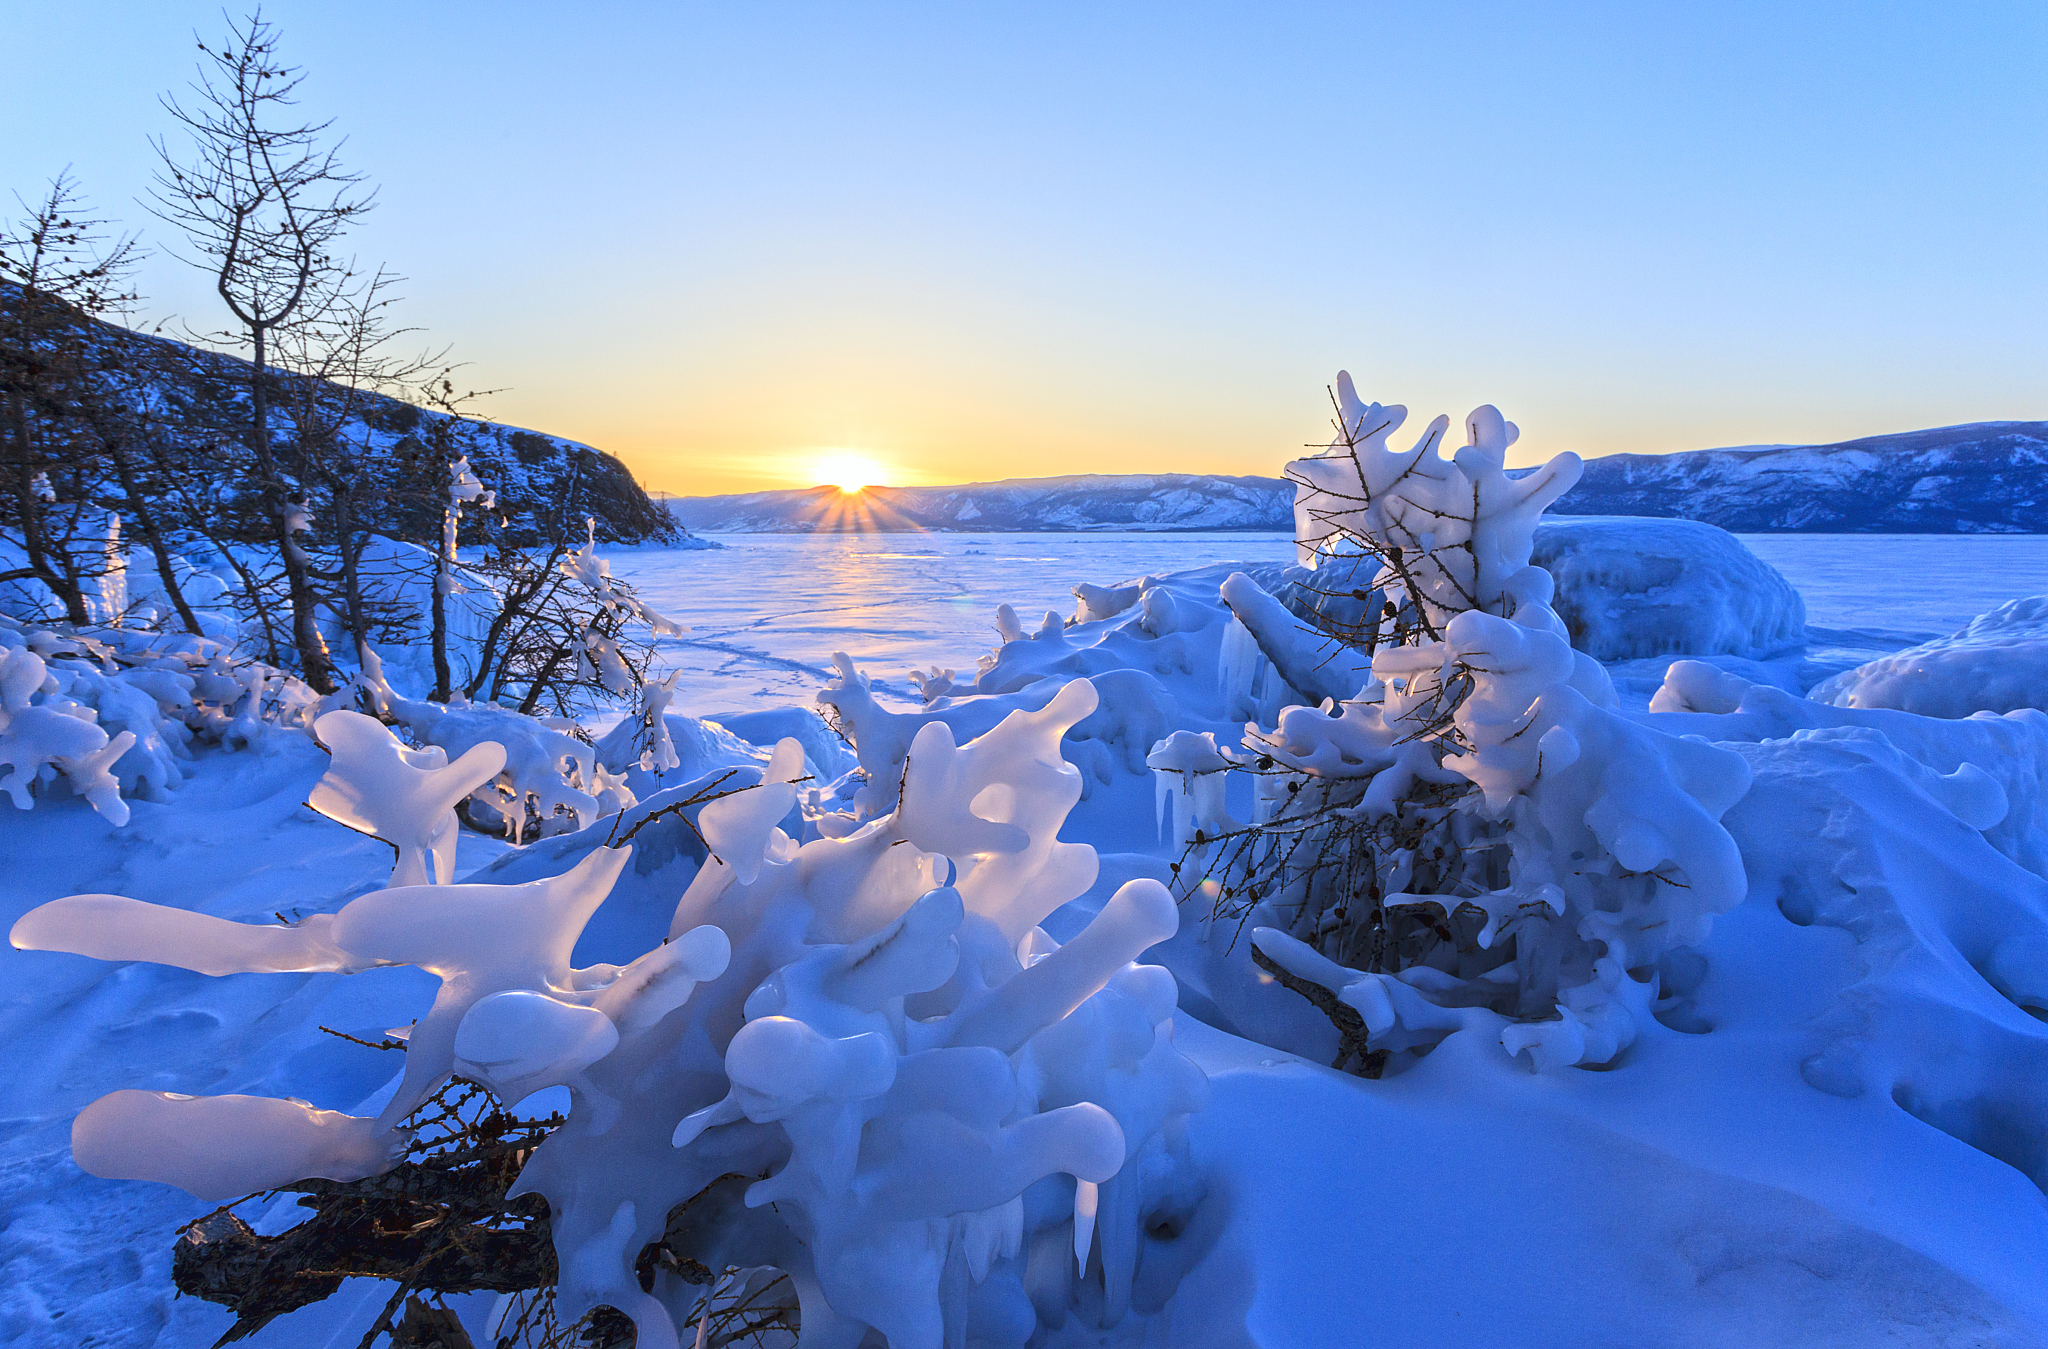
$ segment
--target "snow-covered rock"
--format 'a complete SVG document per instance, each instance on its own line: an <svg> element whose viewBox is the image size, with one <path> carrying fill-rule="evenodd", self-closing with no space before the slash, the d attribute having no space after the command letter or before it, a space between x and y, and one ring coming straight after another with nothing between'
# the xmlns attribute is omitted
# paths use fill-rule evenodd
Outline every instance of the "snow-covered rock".
<svg viewBox="0 0 2048 1349"><path fill-rule="evenodd" d="M1976 618L1956 634L1888 655L1830 678L1809 692L1814 700L1842 707L1891 708L1937 717L1962 718L1977 712L2005 713L2021 708L2048 709L2048 595L2014 600Z"/></svg>
<svg viewBox="0 0 2048 1349"><path fill-rule="evenodd" d="M1536 532L1533 562L1551 572L1557 587L1553 607L1569 629L1573 645L1603 663L1672 654L1766 657L1802 643L1805 637L1805 604L1790 582L1725 530L1695 521L1623 518L1547 520Z"/></svg>

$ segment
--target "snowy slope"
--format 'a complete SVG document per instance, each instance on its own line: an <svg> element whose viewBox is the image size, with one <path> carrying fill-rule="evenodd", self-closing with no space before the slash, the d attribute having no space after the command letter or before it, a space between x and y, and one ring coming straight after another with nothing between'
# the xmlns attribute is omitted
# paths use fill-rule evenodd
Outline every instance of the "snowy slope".
<svg viewBox="0 0 2048 1349"><path fill-rule="evenodd" d="M1553 508L1556 515L1676 517L1704 521L1734 532L2048 532L2048 422L1985 422L1813 446L1762 446L1650 455L1619 455L1588 461L1581 482ZM1279 478L1133 474L1072 476L933 487L865 489L856 500L830 488L665 499L676 519L690 529L719 532L1185 530L1293 530L1293 485Z"/></svg>
<svg viewBox="0 0 2048 1349"><path fill-rule="evenodd" d="M351 396L359 413L335 432L381 486L410 489L438 470L434 466L443 450L466 454L485 486L493 490L513 542L532 542L539 525L573 489L581 511L596 517L601 539L619 542L668 542L676 538L671 518L657 508L621 460L583 443L482 418L455 418L375 391L357 390ZM215 482L221 469L209 456L214 445L243 434L252 363L235 355L81 316L75 320L108 368L127 370L147 392L153 435L163 436L163 454L194 481ZM373 499L371 528L416 543L439 537L439 506L407 500L407 490ZM292 433L289 398L273 393L272 434L288 446ZM289 392L286 374L277 372L280 389Z"/></svg>

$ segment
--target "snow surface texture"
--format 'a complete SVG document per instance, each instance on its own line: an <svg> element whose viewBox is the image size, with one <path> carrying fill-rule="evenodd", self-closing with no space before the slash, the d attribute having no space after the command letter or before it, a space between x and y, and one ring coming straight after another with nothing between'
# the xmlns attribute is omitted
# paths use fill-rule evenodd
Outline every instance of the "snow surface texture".
<svg viewBox="0 0 2048 1349"><path fill-rule="evenodd" d="M1827 680L1810 691L1815 700L1845 707L1892 708L1936 717L1959 718L1978 712L2006 713L2021 708L2048 709L2048 596L2014 600L1976 618L1956 634L1888 655Z"/></svg>

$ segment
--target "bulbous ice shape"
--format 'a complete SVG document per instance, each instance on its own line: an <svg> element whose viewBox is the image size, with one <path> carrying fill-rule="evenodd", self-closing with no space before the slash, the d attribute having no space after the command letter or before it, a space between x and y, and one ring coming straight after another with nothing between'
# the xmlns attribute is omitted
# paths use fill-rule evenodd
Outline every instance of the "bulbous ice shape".
<svg viewBox="0 0 2048 1349"><path fill-rule="evenodd" d="M953 880L968 913L990 920L1012 945L1060 905L1082 894L1095 879L1098 863L1093 847L1060 842L1057 830L1081 794L1081 774L1061 757L1060 742L1067 731L1097 709L1099 699L1093 683L1081 678L1068 683L1038 712L1018 710L967 746L955 747L951 728L935 721L920 731L904 773L903 798L896 817L903 836L922 849L952 857L959 874Z"/></svg>
<svg viewBox="0 0 2048 1349"><path fill-rule="evenodd" d="M618 1045L620 1033L612 1020L596 1008L567 1003L535 990L517 989L491 994L474 1003L458 1023L453 1042L454 1065L493 1089L503 1101L514 1102L539 1089L567 1082Z"/></svg>
<svg viewBox="0 0 2048 1349"><path fill-rule="evenodd" d="M72 1130L73 1155L81 1169L101 1178L143 1180L174 1185L207 1202L220 1202L311 1177L350 1182L390 1169L404 1148L406 1136L380 1128L375 1120L316 1109L298 1102L243 1095L203 1097L123 1089L100 1098L78 1115Z"/></svg>
<svg viewBox="0 0 2048 1349"><path fill-rule="evenodd" d="M1145 761L1155 778L1155 808L1158 822L1163 829L1170 809L1172 822L1171 840L1177 849L1186 849L1199 829L1211 836L1237 827L1225 810L1226 775L1231 765L1216 744L1214 733L1179 730L1152 747Z"/></svg>
<svg viewBox="0 0 2048 1349"><path fill-rule="evenodd" d="M771 1016L749 1021L732 1039L726 1055L726 1068L737 1101L747 1117L761 1123L778 1120L811 1101L850 1102L886 1093L894 1078L898 1053L881 1034L870 1032L838 1040L821 1034L799 1019Z"/></svg>
<svg viewBox="0 0 2048 1349"><path fill-rule="evenodd" d="M1178 927L1178 908L1170 892L1157 880L1142 877L1122 885L1079 935L1008 979L988 1000L956 1023L948 1041L955 1045L986 1045L1006 1053L1015 1051L1036 1032L1065 1017L1107 983L1111 975L1157 943L1172 937Z"/></svg>
<svg viewBox="0 0 2048 1349"><path fill-rule="evenodd" d="M733 868L741 884L751 884L758 877L764 856L777 827L797 802L796 781L804 775L804 755L801 743L791 737L779 741L758 787L734 793L705 804L698 818L698 826L713 854Z"/></svg>
<svg viewBox="0 0 2048 1349"><path fill-rule="evenodd" d="M1299 484L1295 508L1298 559L1313 568L1335 537L1371 541L1377 550L1400 550L1401 562L1381 578L1421 607L1423 617L1438 628L1454 614L1473 608L1504 615L1513 609L1513 578L1529 564L1536 524L1544 509L1576 483L1584 468L1578 456L1567 452L1518 479L1504 473L1504 454L1520 433L1489 404L1476 409L1466 417L1468 443L1447 460L1440 453L1449 420L1439 416L1407 453L1389 450L1385 439L1405 421L1406 408L1362 403L1347 372L1338 373L1337 394L1345 432L1324 455L1289 462L1286 474Z"/></svg>
<svg viewBox="0 0 2048 1349"><path fill-rule="evenodd" d="M246 972L335 972L365 968L333 942L334 915L314 915L293 926L247 924L109 894L80 894L45 903L19 918L8 935L16 949L67 952L109 961L150 961L216 976Z"/></svg>
<svg viewBox="0 0 2048 1349"><path fill-rule="evenodd" d="M473 746L452 763L438 746L415 750L402 745L379 721L359 713L340 710L324 714L314 724L315 734L333 755L333 763L309 795L307 805L338 822L387 841L398 851L390 885L448 884L453 879L457 826L454 805L501 772L505 764L505 748L490 741Z"/></svg>
<svg viewBox="0 0 2048 1349"><path fill-rule="evenodd" d="M1315 705L1331 699L1342 702L1357 695L1371 675L1369 663L1335 640L1306 627L1283 603L1240 572L1234 572L1220 585L1220 597L1285 682Z"/></svg>
<svg viewBox="0 0 2048 1349"><path fill-rule="evenodd" d="M403 887L372 892L353 900L334 915L317 915L294 927L241 924L116 896L76 895L38 907L15 924L16 945L118 959L144 959L213 974L307 970L354 971L381 965L415 964L443 980L434 1005L412 1030L401 1088L379 1117L379 1128L389 1128L417 1108L447 1077L453 1067L457 1029L476 1002L506 990L530 990L573 1003L594 1003L611 988L584 988L568 963L576 939L623 869L631 849L598 848L568 873L521 885L471 884ZM722 942L701 940L670 957L655 952L618 973L632 991L659 988L662 979L723 966ZM611 995L623 1012L631 991Z"/></svg>

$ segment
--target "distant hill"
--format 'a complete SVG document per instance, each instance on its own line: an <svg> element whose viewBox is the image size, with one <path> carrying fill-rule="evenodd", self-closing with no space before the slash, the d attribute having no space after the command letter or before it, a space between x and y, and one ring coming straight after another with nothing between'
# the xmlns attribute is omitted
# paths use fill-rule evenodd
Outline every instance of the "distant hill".
<svg viewBox="0 0 2048 1349"><path fill-rule="evenodd" d="M1813 446L1769 446L1591 459L1579 485L1553 508L1560 515L1677 517L1704 521L1735 532L2048 533L2048 422L1986 422ZM854 496L827 488L665 499L671 514L688 529L709 532L911 531L1010 532L1234 530L1292 532L1293 484L1277 477L1156 474L1071 476L918 488L869 488Z"/></svg>
<svg viewBox="0 0 2048 1349"><path fill-rule="evenodd" d="M712 532L832 532L945 530L983 532L1170 530L1292 530L1293 484L1278 478L1155 474L1151 475L1088 475L916 488L873 487L851 495L830 487L719 496L667 498L667 505L679 523L692 530Z"/></svg>
<svg viewBox="0 0 2048 1349"><path fill-rule="evenodd" d="M1866 438L1828 445L1751 447L1649 455L1620 455L1589 461L1582 481L1555 509L1561 514L1678 517L1707 521L1734 532L2048 533L2048 421L1979 423Z"/></svg>

